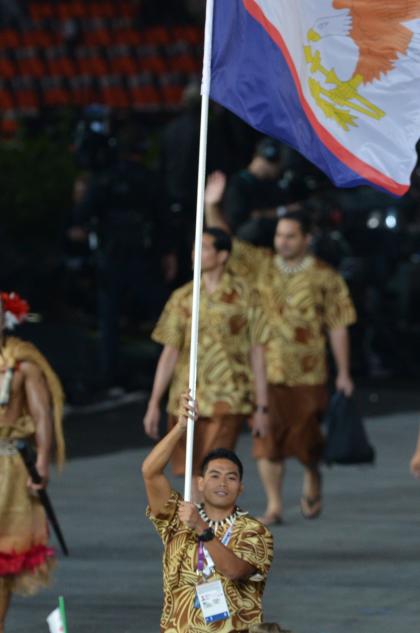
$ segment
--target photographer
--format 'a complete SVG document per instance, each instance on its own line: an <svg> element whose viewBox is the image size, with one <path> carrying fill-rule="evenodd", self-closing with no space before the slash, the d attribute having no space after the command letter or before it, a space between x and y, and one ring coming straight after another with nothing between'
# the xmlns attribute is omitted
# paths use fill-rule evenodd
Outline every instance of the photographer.
<svg viewBox="0 0 420 633"><path fill-rule="evenodd" d="M164 206L159 193L162 188L155 173L143 164L143 144L127 134L118 146L118 159L107 169L94 173L83 198L74 210L73 226L69 233L79 239L83 232L95 254L97 285L97 304L100 335L100 349L101 387L111 388L118 383L118 354L119 324L121 313L136 317L136 320L153 318L159 311L165 299L165 289L161 268L165 247L165 223L162 210Z"/></svg>

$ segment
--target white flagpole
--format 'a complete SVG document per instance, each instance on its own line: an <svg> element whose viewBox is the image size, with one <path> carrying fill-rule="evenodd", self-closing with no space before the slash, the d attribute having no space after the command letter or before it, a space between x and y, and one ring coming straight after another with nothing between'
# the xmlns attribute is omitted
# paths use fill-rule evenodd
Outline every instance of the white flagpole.
<svg viewBox="0 0 420 633"><path fill-rule="evenodd" d="M206 11L203 68L201 95L201 111L199 157L197 191L196 222L195 237L194 260L191 337L189 375L189 387L193 400L196 396L196 386L197 364L199 319L201 275L201 261L204 203L207 144L211 62L211 54L214 6L214 0L207 0ZM192 468L193 458L194 424L194 420L189 418L187 428L184 497L184 501L191 501Z"/></svg>

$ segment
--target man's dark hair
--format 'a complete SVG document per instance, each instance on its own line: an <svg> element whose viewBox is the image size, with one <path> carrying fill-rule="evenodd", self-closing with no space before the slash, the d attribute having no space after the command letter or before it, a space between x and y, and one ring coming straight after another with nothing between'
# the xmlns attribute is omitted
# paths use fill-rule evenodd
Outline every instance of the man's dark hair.
<svg viewBox="0 0 420 633"><path fill-rule="evenodd" d="M279 218L279 222L283 220L291 220L296 222L299 224L301 231L303 235L307 235L311 233L312 229L312 223L310 218L308 214L304 211L291 211L287 212Z"/></svg>
<svg viewBox="0 0 420 633"><path fill-rule="evenodd" d="M218 251L226 251L230 253L232 249L232 241L230 235L222 229L215 227L204 228L204 233L210 235L214 238L214 248Z"/></svg>
<svg viewBox="0 0 420 633"><path fill-rule="evenodd" d="M275 163L280 162L282 159L283 149L281 143L269 137L265 137L256 145L255 154L257 156L263 157L267 161Z"/></svg>
<svg viewBox="0 0 420 633"><path fill-rule="evenodd" d="M217 459L226 459L232 462L238 467L240 480L242 481L243 473L243 466L241 461L234 451L222 448L218 448L211 451L205 456L202 462L200 470L201 476L205 476L204 475L210 462Z"/></svg>

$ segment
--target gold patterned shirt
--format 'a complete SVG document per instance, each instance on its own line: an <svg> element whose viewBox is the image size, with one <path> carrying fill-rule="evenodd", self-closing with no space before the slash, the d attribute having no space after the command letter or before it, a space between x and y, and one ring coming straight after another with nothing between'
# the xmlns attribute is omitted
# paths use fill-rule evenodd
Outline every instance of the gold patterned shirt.
<svg viewBox="0 0 420 633"><path fill-rule="evenodd" d="M310 385L324 384L327 379L326 344L326 335L328 331L354 323L356 319L355 310L346 283L336 271L323 261L308 255L296 272L288 272L281 257L270 252L235 240L231 262L232 270L239 273L241 269L258 289L270 327L270 339L266 349L267 372L269 384Z"/></svg>
<svg viewBox="0 0 420 633"><path fill-rule="evenodd" d="M241 513L233 524L232 534L228 546L236 556L247 562L258 571L251 579L232 581L217 572L210 578L221 580L230 615L228 619L209 624L205 624L200 608L194 606L197 582L198 544L196 534L179 520L178 509L182 499L180 494L173 490L163 512L154 518L149 507L146 513L153 523L161 538L164 546L163 559L163 579L164 601L160 633L231 633L248 630L251 625L262 621L262 596L273 556L273 544L271 534L265 526L245 513ZM221 539L227 527L219 526L216 531L216 536Z"/></svg>
<svg viewBox="0 0 420 633"><path fill-rule="evenodd" d="M252 412L254 399L252 374L250 356L252 346L267 343L269 336L268 323L263 311L259 294L244 278L225 272L215 290L210 294L201 286L197 377L197 398L200 403L200 415L204 417L225 414L248 414ZM190 345L192 298L193 283L191 282L173 292L152 334L152 339L164 345L168 345L177 349L179 354L169 394L168 412L177 414L180 395L188 387L188 376Z"/></svg>

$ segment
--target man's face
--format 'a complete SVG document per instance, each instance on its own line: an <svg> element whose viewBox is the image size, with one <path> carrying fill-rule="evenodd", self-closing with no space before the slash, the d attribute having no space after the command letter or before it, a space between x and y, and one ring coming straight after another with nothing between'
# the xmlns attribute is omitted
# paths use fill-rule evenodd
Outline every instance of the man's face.
<svg viewBox="0 0 420 633"><path fill-rule="evenodd" d="M279 178L282 171L282 165L281 161L272 161L264 160L264 172L266 180L276 180Z"/></svg>
<svg viewBox="0 0 420 633"><path fill-rule="evenodd" d="M302 231L299 222L288 219L280 219L277 225L274 241L274 245L276 252L282 256L285 260L298 258L304 256L310 243L310 235L305 235Z"/></svg>
<svg viewBox="0 0 420 633"><path fill-rule="evenodd" d="M208 272L214 270L218 267L226 262L228 255L227 251L219 251L214 247L214 243L215 239L212 235L204 233L202 240L202 253L201 262L202 272ZM193 259L194 257L194 250L193 252Z"/></svg>
<svg viewBox="0 0 420 633"><path fill-rule="evenodd" d="M222 509L228 509L235 505L237 498L243 490L243 486L241 481L238 466L228 459L221 458L212 460L208 463L204 476L200 477L198 481L198 487L203 496L203 500L210 505Z"/></svg>

